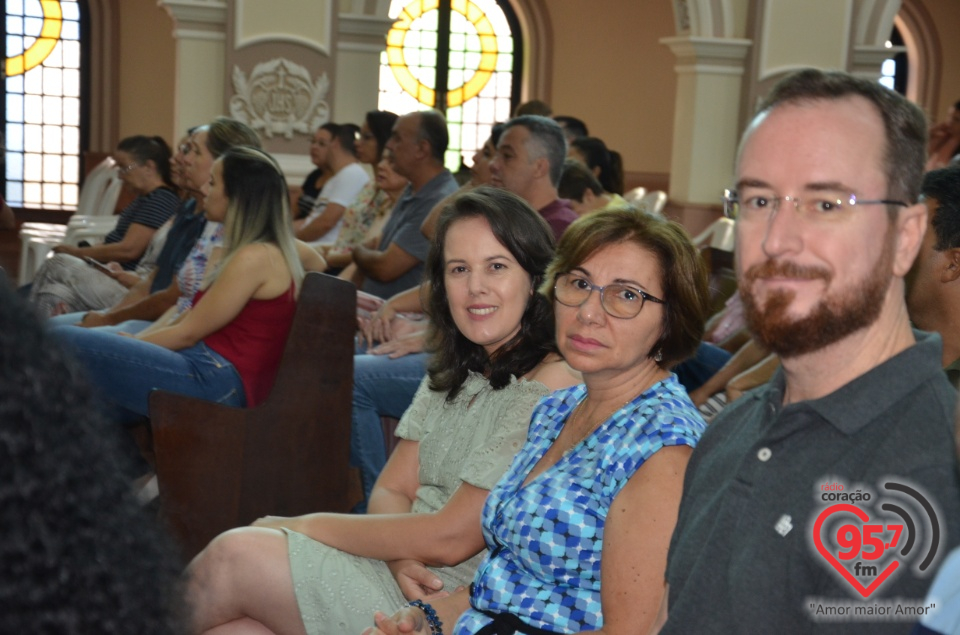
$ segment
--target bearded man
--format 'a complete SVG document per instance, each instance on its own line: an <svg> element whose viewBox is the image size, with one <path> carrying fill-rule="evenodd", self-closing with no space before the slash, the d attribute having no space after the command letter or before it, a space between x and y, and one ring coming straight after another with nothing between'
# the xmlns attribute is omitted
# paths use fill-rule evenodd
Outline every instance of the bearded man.
<svg viewBox="0 0 960 635"><path fill-rule="evenodd" d="M951 428L957 395L942 373L940 337L911 330L904 299L904 278L916 256L925 231L926 211L918 196L924 162L926 122L920 109L876 83L837 72L804 70L787 77L775 87L745 131L738 154L735 187L725 194L725 210L737 222L737 278L750 328L757 340L780 357L783 365L770 382L731 405L711 424L691 458L667 571L668 594L661 611L662 633L909 633L941 557L960 541L960 487Z"/></svg>

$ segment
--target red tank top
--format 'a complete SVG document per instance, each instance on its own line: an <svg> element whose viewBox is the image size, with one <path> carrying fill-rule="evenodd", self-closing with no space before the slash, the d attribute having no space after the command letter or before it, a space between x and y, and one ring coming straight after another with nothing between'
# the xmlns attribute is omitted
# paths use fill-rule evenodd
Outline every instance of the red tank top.
<svg viewBox="0 0 960 635"><path fill-rule="evenodd" d="M294 288L292 282L290 289L276 298L265 300L251 299L231 322L219 330L209 335L203 340L208 346L231 362L239 373L245 390L247 407L253 407L263 402L269 394L275 380L286 340L289 334L296 307ZM206 291L198 291L194 299L194 307L198 304Z"/></svg>

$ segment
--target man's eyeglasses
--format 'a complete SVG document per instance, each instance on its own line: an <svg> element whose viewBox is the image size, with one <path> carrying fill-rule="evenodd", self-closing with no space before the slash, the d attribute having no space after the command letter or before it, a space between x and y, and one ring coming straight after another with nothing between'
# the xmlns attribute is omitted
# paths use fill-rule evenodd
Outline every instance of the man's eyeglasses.
<svg viewBox="0 0 960 635"><path fill-rule="evenodd" d="M133 163L117 167L120 174L124 175L128 174L136 168L142 164Z"/></svg>
<svg viewBox="0 0 960 635"><path fill-rule="evenodd" d="M870 205L882 205L908 207L907 202L886 199L874 200L858 199L856 195L827 192L820 194L815 193L808 197L773 196L748 188L740 192L728 189L724 191L723 206L725 216L735 220L740 219L744 221L767 220L778 211L783 202L792 203L796 212L806 219L818 221L840 218L857 206Z"/></svg>
<svg viewBox="0 0 960 635"><path fill-rule="evenodd" d="M664 300L655 297L643 291L624 284L612 284L601 287L593 284L586 279L576 274L569 273L558 275L554 289L555 299L566 306L578 307L587 301L591 293L595 290L599 292L601 305L606 312L613 317L624 319L629 319L635 317L641 312L645 301L664 304Z"/></svg>

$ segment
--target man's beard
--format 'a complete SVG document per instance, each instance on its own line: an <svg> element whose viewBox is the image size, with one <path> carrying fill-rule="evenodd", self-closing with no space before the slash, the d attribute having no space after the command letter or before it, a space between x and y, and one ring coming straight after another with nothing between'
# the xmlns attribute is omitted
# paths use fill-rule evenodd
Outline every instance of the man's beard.
<svg viewBox="0 0 960 635"><path fill-rule="evenodd" d="M784 359L820 350L873 323L879 317L887 291L892 280L893 247L888 235L883 252L871 273L854 288L842 290L836 295L822 298L805 317L794 318L787 316L787 312L796 294L793 290L775 290L767 294L765 303L761 306L751 292L752 283L758 279L780 276L803 279L822 279L828 287L832 277L829 271L816 267L804 267L788 262L767 261L749 268L738 283L748 328L760 344Z"/></svg>

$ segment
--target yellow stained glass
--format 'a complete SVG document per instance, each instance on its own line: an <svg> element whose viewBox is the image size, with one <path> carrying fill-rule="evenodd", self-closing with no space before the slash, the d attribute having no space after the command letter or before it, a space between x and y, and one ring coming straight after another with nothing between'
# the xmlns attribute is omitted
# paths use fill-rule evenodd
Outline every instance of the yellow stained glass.
<svg viewBox="0 0 960 635"><path fill-rule="evenodd" d="M439 0L414 0L402 10L393 26L387 35L387 55L388 63L397 81L403 90L425 105L431 107L436 106L436 92L416 78L408 66L404 51L405 42L414 22L428 12L439 9ZM480 39L481 49L481 61L476 71L468 81L460 86L452 87L447 94L447 107L456 107L480 93L495 72L499 53L496 34L490 21L482 10L470 0L452 0L451 8L466 18L474 27Z"/></svg>
<svg viewBox="0 0 960 635"><path fill-rule="evenodd" d="M7 77L21 74L41 64L53 51L59 39L62 28L62 12L59 0L40 0L44 18L43 25L39 36L30 47L25 50L22 54L6 59L5 70Z"/></svg>

